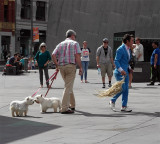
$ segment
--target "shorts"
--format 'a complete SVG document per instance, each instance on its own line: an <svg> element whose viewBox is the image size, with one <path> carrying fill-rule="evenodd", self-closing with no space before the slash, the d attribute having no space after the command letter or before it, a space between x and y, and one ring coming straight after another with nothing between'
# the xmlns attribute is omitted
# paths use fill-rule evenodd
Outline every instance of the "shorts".
<svg viewBox="0 0 160 144"><path fill-rule="evenodd" d="M105 78L106 72L108 77L109 77L113 76L113 72L112 65L111 63L106 63L108 64L100 64L101 70L101 75L103 78L104 76Z"/></svg>

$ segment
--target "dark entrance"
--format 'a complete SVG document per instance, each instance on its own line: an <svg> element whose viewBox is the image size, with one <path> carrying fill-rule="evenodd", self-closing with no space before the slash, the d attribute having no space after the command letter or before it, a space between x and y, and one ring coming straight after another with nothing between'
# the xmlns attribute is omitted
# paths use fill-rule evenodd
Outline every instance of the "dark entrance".
<svg viewBox="0 0 160 144"><path fill-rule="evenodd" d="M144 61L146 62L150 62L150 58L154 49L153 50L152 43L154 41L156 41L160 43L160 39L153 39L155 38L151 39L143 38L142 37L141 42L144 48Z"/></svg>
<svg viewBox="0 0 160 144"><path fill-rule="evenodd" d="M117 49L121 44L122 46L122 39L125 34L133 34L131 35L135 36L135 31L127 31L129 32L124 32L114 33L113 46L113 55L115 58L115 53Z"/></svg>
<svg viewBox="0 0 160 144"><path fill-rule="evenodd" d="M1 39L1 49L2 47L1 52L2 50L1 59L2 59L6 61L8 56L10 56L10 38L11 40L10 36L2 36Z"/></svg>

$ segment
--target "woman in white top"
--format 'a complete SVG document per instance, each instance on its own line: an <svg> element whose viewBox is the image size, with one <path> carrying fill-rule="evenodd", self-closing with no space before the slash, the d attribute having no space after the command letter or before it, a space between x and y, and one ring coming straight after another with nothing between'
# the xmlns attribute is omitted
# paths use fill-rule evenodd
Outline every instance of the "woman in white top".
<svg viewBox="0 0 160 144"><path fill-rule="evenodd" d="M85 83L88 83L87 78L87 73L89 62L89 56L90 52L91 52L89 48L87 48L87 41L84 41L83 44L83 48L81 48L81 59L83 71L83 74L81 76L81 81L83 84L83 76L84 74Z"/></svg>

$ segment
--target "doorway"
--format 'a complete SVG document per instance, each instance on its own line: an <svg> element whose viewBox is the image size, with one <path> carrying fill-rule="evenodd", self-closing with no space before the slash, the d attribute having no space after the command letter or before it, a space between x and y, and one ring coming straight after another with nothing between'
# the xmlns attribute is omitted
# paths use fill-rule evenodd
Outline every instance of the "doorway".
<svg viewBox="0 0 160 144"><path fill-rule="evenodd" d="M2 36L1 39L1 52L2 50L1 56L1 60L5 60L6 61L9 56L10 58L10 45L11 37L9 36Z"/></svg>

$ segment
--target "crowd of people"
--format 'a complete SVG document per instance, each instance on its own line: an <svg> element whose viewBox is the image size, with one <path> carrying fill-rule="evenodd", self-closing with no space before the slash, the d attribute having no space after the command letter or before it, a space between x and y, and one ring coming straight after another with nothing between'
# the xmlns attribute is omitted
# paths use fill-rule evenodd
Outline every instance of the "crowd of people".
<svg viewBox="0 0 160 144"><path fill-rule="evenodd" d="M58 44L54 50L51 56L49 52L45 43L40 43L39 50L36 54L34 58L29 58L28 65L29 69L34 69L37 65L39 70L40 87L43 88L43 71L44 71L46 82L48 89L50 86L48 81L49 77L48 70L48 65L51 60L51 57L55 65L57 70L60 70L61 75L64 81L64 89L62 99L62 105L61 114L67 114L74 113L75 108L76 104L73 89L76 71L76 65L80 66L79 67L79 72L81 83L89 83L87 79L87 72L90 60L89 56L92 51L88 48L87 41L83 41L83 45L81 49L79 44L76 40L76 32L73 30L68 30L66 33L66 39ZM133 72L136 62L144 62L144 50L143 46L140 42L140 38L138 37L135 38L135 45L134 43L134 39L133 35L125 34L123 38L122 45L117 48L115 58L113 58L113 54L112 49L109 45L109 41L106 37L102 41L102 45L97 48L96 55L97 68L100 70L102 79L102 88L106 88L106 84L105 79L107 73L108 79L108 87L112 86L112 80L113 72L117 81L121 81L125 76L125 82L122 86L122 91L114 96L109 103L112 110L115 110L115 105L116 101L121 94L122 96L122 106L121 111L129 112L133 111L127 107L128 99L128 89L132 87ZM151 43L154 50L151 56L151 62L150 60L151 68L151 82L147 85L154 85L157 77L160 86L160 51L158 42L154 41L156 42ZM8 60L8 64L12 65L17 67L17 69L22 69L24 62L23 58L21 58L19 54L16 54Z"/></svg>
<svg viewBox="0 0 160 144"><path fill-rule="evenodd" d="M109 103L112 110L115 111L115 105L116 101L121 94L122 96L122 106L121 111L126 112L131 112L132 110L127 106L128 100L128 89L131 88L132 75L136 61L144 61L144 53L143 46L140 42L140 38L135 38L136 44L134 44L134 36L127 34L123 38L123 42L121 46L116 51L115 59L113 60L112 48L108 45L108 39L106 38L103 39L103 44L97 49L96 56L97 68L101 69L101 73L103 88L105 88L105 76L107 73L109 83L108 87L112 86L111 82L113 74L113 68L114 70L114 74L117 81L121 81L125 76L125 82L122 86L122 91L114 96ZM62 114L74 113L75 107L75 100L73 90L73 85L75 77L76 69L76 62L79 67L79 73L81 76L81 81L83 84L83 74L86 83L88 83L87 78L87 72L89 61L89 55L91 52L87 45L86 41L83 42L83 46L80 51L79 43L75 41L76 39L76 32L72 30L68 30L66 33L66 39L57 45L52 54L52 57L57 69L59 69L65 84L62 101ZM155 76L160 76L159 70L160 56L160 50L155 47L155 42L153 42L152 46L157 49L153 53L151 59L151 66L155 71L153 75L153 69L152 72L152 80L151 84L153 85L153 82L155 82ZM152 59L154 61L152 64Z"/></svg>

